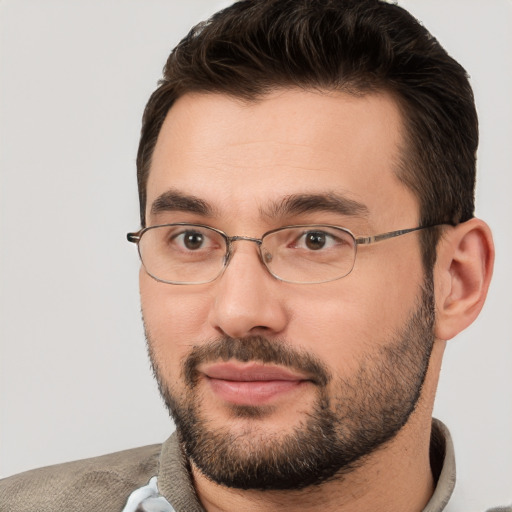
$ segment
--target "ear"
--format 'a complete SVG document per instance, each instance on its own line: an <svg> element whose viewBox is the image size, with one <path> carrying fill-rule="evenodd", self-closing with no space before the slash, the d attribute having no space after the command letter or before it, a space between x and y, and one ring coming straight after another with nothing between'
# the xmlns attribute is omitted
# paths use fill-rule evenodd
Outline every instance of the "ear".
<svg viewBox="0 0 512 512"><path fill-rule="evenodd" d="M482 308L488 291L494 263L494 248L491 231L485 222L475 218L456 226L447 228L439 242L437 252L437 259L434 271L434 279L436 306L436 314L435 335L437 339L447 340L452 338L467 327L476 319Z"/></svg>

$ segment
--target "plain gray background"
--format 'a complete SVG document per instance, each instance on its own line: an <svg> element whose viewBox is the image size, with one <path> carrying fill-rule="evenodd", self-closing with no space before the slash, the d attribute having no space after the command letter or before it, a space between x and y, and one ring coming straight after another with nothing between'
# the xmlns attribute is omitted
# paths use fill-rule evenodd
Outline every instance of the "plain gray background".
<svg viewBox="0 0 512 512"><path fill-rule="evenodd" d="M125 241L125 232L138 229L138 209L134 163L143 106L156 84L169 51L193 24L228 3L211 0L166 1L158 0L2 0L0 8L0 477L31 468L165 440L173 427L161 402L149 368L140 318L137 282L138 263L135 247ZM481 121L477 215L488 221L494 231L497 250L495 277L485 309L475 325L448 345L435 412L451 429L457 449L458 482L454 497L455 510L469 512L512 501L512 336L511 332L512 238L511 166L512 110L512 0L406 0L398 2L411 10L471 74Z"/></svg>

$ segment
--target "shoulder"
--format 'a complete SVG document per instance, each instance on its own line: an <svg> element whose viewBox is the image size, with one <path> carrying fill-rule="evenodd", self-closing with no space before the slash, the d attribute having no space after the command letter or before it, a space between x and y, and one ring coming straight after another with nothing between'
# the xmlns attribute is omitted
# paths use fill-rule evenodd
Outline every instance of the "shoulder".
<svg viewBox="0 0 512 512"><path fill-rule="evenodd" d="M96 512L121 511L127 499L134 489L146 484L151 477L157 474L161 445L151 445L92 458L33 470L0 480L0 510L12 512L55 512L65 510Z"/></svg>

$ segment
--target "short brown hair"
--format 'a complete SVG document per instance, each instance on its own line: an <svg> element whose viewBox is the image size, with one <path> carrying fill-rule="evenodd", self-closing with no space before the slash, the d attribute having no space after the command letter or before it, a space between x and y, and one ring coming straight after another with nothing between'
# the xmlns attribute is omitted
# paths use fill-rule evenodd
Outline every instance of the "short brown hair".
<svg viewBox="0 0 512 512"><path fill-rule="evenodd" d="M421 225L430 225L443 222L456 224L473 217L478 122L472 90L465 71L415 18L399 6L379 0L240 0L192 29L170 54L157 89L152 95L145 109L137 161L141 224L145 227L146 186L153 152L164 119L177 98L189 92L216 92L248 100L256 100L276 88L289 87L343 91L358 95L379 91L391 93L402 111L405 142L398 177L419 197ZM424 262L430 269L435 260L435 248L438 230L425 230L422 235Z"/></svg>

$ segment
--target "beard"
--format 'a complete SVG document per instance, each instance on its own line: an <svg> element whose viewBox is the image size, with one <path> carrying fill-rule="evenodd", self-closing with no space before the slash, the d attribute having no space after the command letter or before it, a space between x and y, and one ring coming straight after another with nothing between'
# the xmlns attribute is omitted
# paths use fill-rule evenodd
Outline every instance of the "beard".
<svg viewBox="0 0 512 512"><path fill-rule="evenodd" d="M363 464L366 458L394 438L407 422L419 399L427 371L434 340L433 327L435 318L432 280L427 278L417 305L405 324L389 341L360 357L357 371L351 377L332 374L324 363L308 352L300 351L284 341L255 336L238 339L224 337L193 347L182 363L181 377L185 384L184 391L178 393L171 390L158 366L148 329L146 333L150 357L162 397L175 423L179 440L185 454L206 477L220 485L247 490L295 490L344 476ZM251 419L243 429L230 430L229 420L223 426L215 426L203 415L202 406L205 399L199 389L199 364L223 360L250 361L278 365L314 376L315 398L312 405L302 412L302 419L287 431L273 432L265 429L263 419L274 410L271 406L231 406L230 413L235 420L241 418Z"/></svg>

